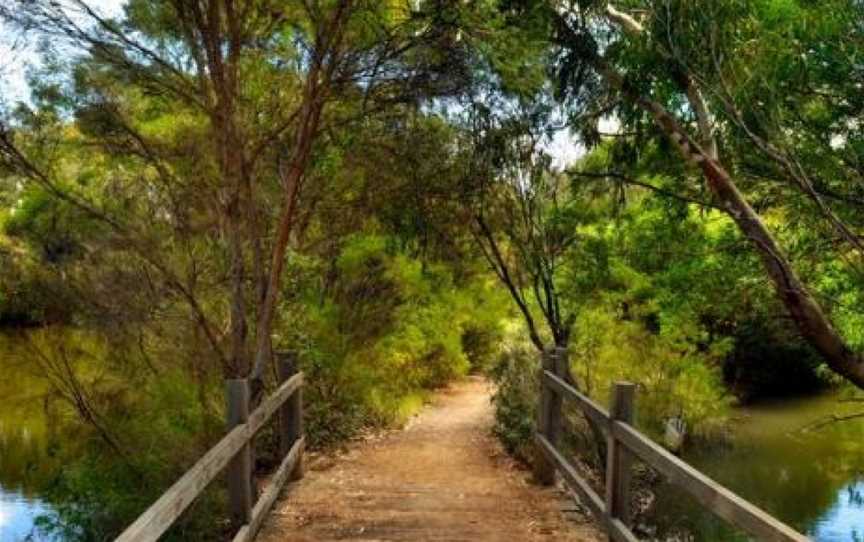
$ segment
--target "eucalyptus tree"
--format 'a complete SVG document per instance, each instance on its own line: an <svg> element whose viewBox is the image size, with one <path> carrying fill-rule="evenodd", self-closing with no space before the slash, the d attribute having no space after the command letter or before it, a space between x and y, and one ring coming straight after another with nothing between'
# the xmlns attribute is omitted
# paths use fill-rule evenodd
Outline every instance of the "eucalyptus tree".
<svg viewBox="0 0 864 542"><path fill-rule="evenodd" d="M129 1L121 19L107 19L86 0L15 2L0 9L1 20L21 31L54 41L60 62L48 63L52 78L70 83L41 85L42 107L24 108L0 122L0 163L9 177L37 186L103 226L112 247L126 253L187 305L225 375L248 375L260 385L271 355L271 335L288 250L304 204L305 182L315 162L315 146L329 125L354 122L397 103L417 103L427 97L457 92L469 77L459 41L460 3L355 1L351 0L299 2L208 0ZM200 294L202 277L207 274L208 295Z"/></svg>
<svg viewBox="0 0 864 542"><path fill-rule="evenodd" d="M542 124L537 119L546 119L549 115L523 104L515 105L513 115L501 114L509 108L503 103L492 112L488 104L476 104L474 108L467 161L470 165L464 185L471 213L475 243L489 266L517 306L527 327L529 339L538 350L543 351L548 336L556 346L567 348L575 312L560 295L561 272L578 238L573 215L576 203L569 196L566 179L552 167L552 157L542 148L546 140Z"/></svg>
<svg viewBox="0 0 864 542"><path fill-rule="evenodd" d="M735 223L758 255L775 291L803 337L823 356L830 369L860 387L864 387L864 358L837 329L824 304L800 276L799 269L765 221L765 194L782 185L771 201L780 199L787 212L800 212L812 222L838 257L846 261L852 277L858 276L861 262L860 213L861 143L862 27L864 5L852 0L822 3L721 0L694 3L683 0L546 2L557 54L556 68L562 98L569 103L572 115L590 123L603 115L614 114L625 131L633 132L636 150L652 141L671 145L679 159L664 163L663 171L687 184L701 178L715 201Z"/></svg>

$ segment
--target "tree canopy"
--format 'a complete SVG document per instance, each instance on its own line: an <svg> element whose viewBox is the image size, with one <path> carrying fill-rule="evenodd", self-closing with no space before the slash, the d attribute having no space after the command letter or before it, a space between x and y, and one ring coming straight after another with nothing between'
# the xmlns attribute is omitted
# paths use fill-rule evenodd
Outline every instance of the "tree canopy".
<svg viewBox="0 0 864 542"><path fill-rule="evenodd" d="M864 213L864 4L858 0L619 0L291 0L128 0L117 17L105 17L90 0L17 0L0 6L3 28L38 47L40 62L29 72L30 98L0 109L0 323L21 342L69 413L97 435L87 458L55 485L68 502L105 504L97 486L125 483L157 462L167 466L148 476L168 480L185 458L133 457L158 431L177 435L186 456L201 449L220 424L222 378L249 377L258 396L271 384L273 351L297 350L310 377L309 431L318 446L336 443L366 425L403 419L427 391L473 369L509 378L550 345L570 349L572 384L604 399L613 378L628 377L647 390L646 416L656 432L668 418L681 417L708 433L721 425L729 402L844 383L864 389ZM128 496L114 504L101 526L70 505L55 528L98 538L114 534L140 503ZM530 428L519 399L501 392L497 405L513 449ZM580 158L562 165L553 143L564 139ZM105 455L116 456L117 476L93 474ZM129 428L124 415L143 412L151 416ZM518 392L520 380L500 387Z"/></svg>

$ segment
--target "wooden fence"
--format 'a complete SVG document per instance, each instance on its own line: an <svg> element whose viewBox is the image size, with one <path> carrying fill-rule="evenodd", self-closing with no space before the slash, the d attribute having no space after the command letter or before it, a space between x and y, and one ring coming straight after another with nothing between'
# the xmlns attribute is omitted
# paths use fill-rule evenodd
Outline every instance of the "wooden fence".
<svg viewBox="0 0 864 542"><path fill-rule="evenodd" d="M620 542L634 542L638 540L629 527L631 462L635 457L656 470L670 482L681 488L720 518L763 541L803 542L809 539L698 471L632 427L635 386L629 383L615 383L611 411L607 411L567 382L568 370L566 349L554 348L544 353L541 374L541 394L536 439L539 451L534 474L541 482L551 484L557 471L601 523L611 539ZM592 423L606 435L606 465L605 496L599 496L557 447L562 427L562 403L564 399L573 401Z"/></svg>
<svg viewBox="0 0 864 542"><path fill-rule="evenodd" d="M305 443L302 426L302 394L303 374L296 370L296 358L289 354L279 358L279 374L282 384L250 414L250 387L247 379L228 380L227 385L228 417L228 433L214 446L149 508L117 538L115 542L149 542L158 540L173 524L188 507L222 471L226 470L230 509L234 523L241 526L232 541L245 542L253 540L265 517L276 500L281 488L287 480L302 477L302 459ZM253 471L254 436L279 411L279 438L282 463L255 501L256 487Z"/></svg>

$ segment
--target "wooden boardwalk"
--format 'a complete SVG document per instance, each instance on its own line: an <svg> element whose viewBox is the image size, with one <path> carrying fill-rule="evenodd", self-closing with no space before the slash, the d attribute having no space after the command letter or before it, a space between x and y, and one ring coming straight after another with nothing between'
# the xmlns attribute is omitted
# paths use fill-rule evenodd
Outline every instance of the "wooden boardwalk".
<svg viewBox="0 0 864 542"><path fill-rule="evenodd" d="M257 538L263 542L288 541L365 540L447 541L538 540L585 541L612 539L618 542L637 542L630 524L630 490L631 462L643 461L720 518L762 541L805 542L810 539L701 473L642 434L632 425L636 385L616 381L609 412L570 384L567 350L556 346L543 352L537 422L534 476L547 489L529 483L527 473L514 468L490 433L492 414L489 385L480 378L451 385L409 428L355 446L350 454L328 465L322 462L282 500L277 500L286 481L301 477L304 451L302 386L304 375L297 371L296 355L289 353L279 357L280 385L250 413L250 381L243 379L226 381L229 432L142 514L115 540L119 542L157 542L209 484L225 471L233 526L237 527L232 542L250 542ZM603 497L595 491L557 446L562 433L563 400L574 403L606 441L606 477ZM253 465L255 434L275 417L282 461L262 489L258 487ZM562 499L551 489L559 475L599 523L589 523L583 515L562 517Z"/></svg>
<svg viewBox="0 0 864 542"><path fill-rule="evenodd" d="M490 433L492 418L489 386L479 378L453 385L437 397L408 428L356 445L343 457L333 460L311 460L305 478L293 486L274 507L257 539L261 542L295 542L340 540L473 541L514 540L594 541L607 539L587 518L564 518L561 509L564 501L555 490L531 484L529 473L515 468Z"/></svg>

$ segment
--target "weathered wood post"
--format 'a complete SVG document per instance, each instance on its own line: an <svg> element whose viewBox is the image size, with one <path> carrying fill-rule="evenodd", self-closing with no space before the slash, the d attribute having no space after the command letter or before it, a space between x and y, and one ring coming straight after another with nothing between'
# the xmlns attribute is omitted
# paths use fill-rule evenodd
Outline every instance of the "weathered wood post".
<svg viewBox="0 0 864 542"><path fill-rule="evenodd" d="M615 437L611 427L607 437L606 498L607 513L610 519L618 519L626 525L630 522L630 494L631 460L630 454ZM613 422L618 421L631 424L633 420L634 408L635 384L627 382L616 382L613 388L610 415Z"/></svg>
<svg viewBox="0 0 864 542"><path fill-rule="evenodd" d="M303 412L302 385L283 405L280 410L280 432L279 436L280 456L284 458L294 444L303 434ZM278 363L278 369L280 382L284 383L296 374L299 370L298 360L296 352L277 353ZM302 453L298 458L291 476L291 480L297 480L303 477L303 458Z"/></svg>
<svg viewBox="0 0 864 542"><path fill-rule="evenodd" d="M251 519L254 492L253 485L252 444L250 439L238 452L231 461L226 469L229 500L229 508L233 520L240 525L248 523ZM227 427L230 432L235 426L248 422L250 401L250 387L247 379L229 379L227 383Z"/></svg>
<svg viewBox="0 0 864 542"><path fill-rule="evenodd" d="M566 361L566 350L548 346L541 355L541 367L539 371L539 379L540 383L537 418L537 433L545 437L553 446L557 444L560 431L562 399L559 393L545 384L544 372L548 371L560 376L560 370L562 363L559 358L563 357ZM555 467L545 453L542 446L538 443L535 447L534 470L534 477L537 482L544 485L550 485L554 483L555 477Z"/></svg>
<svg viewBox="0 0 864 542"><path fill-rule="evenodd" d="M557 445L559 441L563 425L563 395L556 390L552 390L550 397L549 415L547 431L549 435L548 437L551 443ZM555 346L552 352L552 372L562 380L568 381L569 377L569 361L567 349L563 347Z"/></svg>

